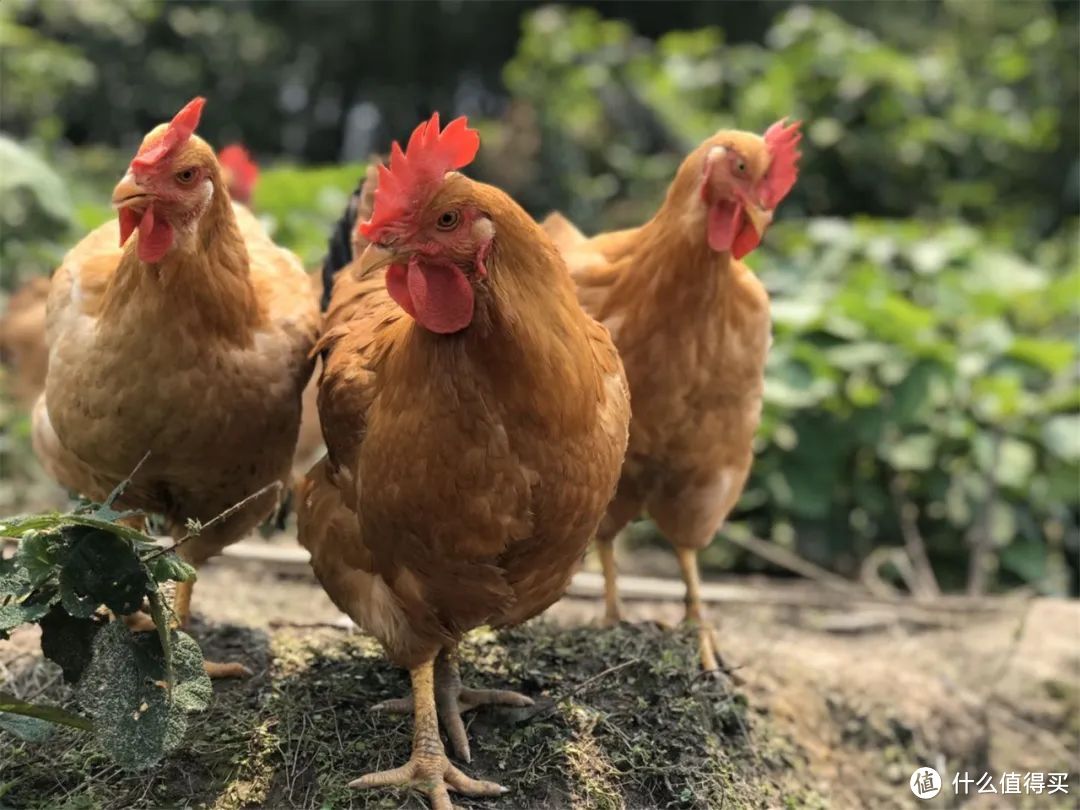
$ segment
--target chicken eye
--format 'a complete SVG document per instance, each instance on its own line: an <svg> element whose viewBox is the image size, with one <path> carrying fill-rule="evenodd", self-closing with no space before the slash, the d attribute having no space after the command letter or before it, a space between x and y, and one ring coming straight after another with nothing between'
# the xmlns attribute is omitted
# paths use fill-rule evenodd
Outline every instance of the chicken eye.
<svg viewBox="0 0 1080 810"><path fill-rule="evenodd" d="M177 182L183 185L187 185L195 180L197 173L194 168L189 168L176 173L175 178Z"/></svg>
<svg viewBox="0 0 1080 810"><path fill-rule="evenodd" d="M746 168L746 163L740 159L736 161L735 167L737 172L741 173L745 172Z"/></svg>
<svg viewBox="0 0 1080 810"><path fill-rule="evenodd" d="M439 217L436 224L438 229L446 231L454 229L458 224L460 218L459 213L455 210L446 210Z"/></svg>

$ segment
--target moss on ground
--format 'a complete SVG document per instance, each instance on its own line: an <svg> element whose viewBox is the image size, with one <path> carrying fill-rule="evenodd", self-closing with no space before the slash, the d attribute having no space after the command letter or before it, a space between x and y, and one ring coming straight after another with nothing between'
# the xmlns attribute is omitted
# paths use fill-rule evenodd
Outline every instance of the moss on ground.
<svg viewBox="0 0 1080 810"><path fill-rule="evenodd" d="M607 808L815 806L814 794L784 788L790 781L789 763L770 746L764 721L748 712L745 699L724 683L698 677L695 633L650 625L565 629L538 622L499 634L480 631L463 646L463 678L468 684L517 689L538 699L529 709L484 708L468 717L474 762L465 771L504 784L513 792L502 800L455 799L458 807ZM354 792L347 781L365 772L405 763L411 742L411 719L368 712L372 704L407 691L407 675L386 662L370 638L329 629L282 629L271 637L246 631L218 629L198 634L214 658L240 657L264 672L244 683L217 683L215 704L191 729L182 749L148 773L128 774L109 764L78 731L60 730L44 743L24 743L0 731L0 761L4 762L0 806L43 809L175 807L360 808L426 807L422 798L407 791ZM64 698L55 686L45 695Z"/></svg>

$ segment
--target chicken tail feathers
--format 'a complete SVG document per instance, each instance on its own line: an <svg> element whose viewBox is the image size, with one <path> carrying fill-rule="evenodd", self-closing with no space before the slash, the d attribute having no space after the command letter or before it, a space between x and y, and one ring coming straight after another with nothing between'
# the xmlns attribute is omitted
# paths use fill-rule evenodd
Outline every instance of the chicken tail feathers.
<svg viewBox="0 0 1080 810"><path fill-rule="evenodd" d="M366 245L362 238L357 236L356 225L359 220L366 220L370 218L374 204L374 193L378 184L377 166L381 161L381 157L374 155L369 160L369 167L366 174L350 197L346 209L334 226L328 241L328 252L323 262L322 272L323 288L321 302L321 308L324 313L328 308L333 288L334 280L340 270L352 262L360 253Z"/></svg>

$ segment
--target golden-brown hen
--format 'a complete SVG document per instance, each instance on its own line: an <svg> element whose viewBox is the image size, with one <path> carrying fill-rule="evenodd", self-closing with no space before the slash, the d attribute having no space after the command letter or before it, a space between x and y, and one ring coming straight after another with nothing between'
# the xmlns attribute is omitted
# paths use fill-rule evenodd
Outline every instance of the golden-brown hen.
<svg viewBox="0 0 1080 810"><path fill-rule="evenodd" d="M740 259L756 247L777 205L790 190L797 175L799 126L778 122L762 137L741 131L721 131L701 144L683 161L658 213L642 227L586 238L560 214L552 214L543 224L568 261L583 307L610 329L628 374L633 406L629 445L617 492L598 531L597 542L605 577L606 619L619 620L613 544L616 535L644 509L675 548L687 590L687 619L700 625L701 663L706 672L718 670L714 635L701 610L697 552L710 542L741 495L752 461L752 440L760 418L766 355L771 339L768 299L765 289Z"/></svg>
<svg viewBox="0 0 1080 810"><path fill-rule="evenodd" d="M33 410L33 446L46 469L63 485L100 500L151 453L122 497L123 506L164 515L177 535L191 517L205 523L234 504L274 482L287 482L300 416L300 395L313 367L309 355L318 327L318 309L298 258L273 244L252 215L230 202L213 149L194 134L203 102L196 98L171 121L150 131L112 197L120 219L92 232L69 252L52 278L48 309L49 364L45 392ZM179 553L196 566L253 528L274 508L272 491L189 539ZM189 615L190 583L179 585L175 609L182 623ZM240 665L210 665L211 674L240 674Z"/></svg>
<svg viewBox="0 0 1080 810"><path fill-rule="evenodd" d="M410 669L414 697L391 705L415 710L413 757L400 769L367 775L352 784L361 787L407 784L425 790L437 810L451 807L447 788L475 795L496 795L500 786L471 779L449 763L438 733L441 718L457 753L468 762L468 743L459 713L482 703L529 703L514 693L461 688L454 651L462 634L479 625L504 626L522 622L552 604L563 592L613 492L626 442L629 413L625 377L607 331L579 309L564 262L538 225L504 193L452 171L471 162L480 140L459 118L440 133L437 115L415 131L405 154L395 145L389 169L381 168L374 215L360 230L375 243L336 278L321 345L325 360L318 404L329 455L310 471L299 510L300 540L311 551L313 568L334 603L381 641L392 661Z"/></svg>
<svg viewBox="0 0 1080 810"><path fill-rule="evenodd" d="M45 341L46 306L50 285L49 278L35 276L22 285L9 299L4 313L0 320L0 362L5 370L6 390L22 408L29 410L43 389L46 375L48 351Z"/></svg>
<svg viewBox="0 0 1080 810"><path fill-rule="evenodd" d="M48 349L45 336L46 324L46 304L49 296L50 278L34 276L24 283L9 299L5 311L0 317L0 363L5 368L6 389L21 407L30 410L44 389L47 369ZM249 206L260 171L243 145L234 144L226 147L217 154L222 168L222 176L233 202ZM243 222L242 228L252 226L247 211L238 208L237 215ZM308 468L313 457L309 455L304 470ZM107 226L115 229L115 222Z"/></svg>

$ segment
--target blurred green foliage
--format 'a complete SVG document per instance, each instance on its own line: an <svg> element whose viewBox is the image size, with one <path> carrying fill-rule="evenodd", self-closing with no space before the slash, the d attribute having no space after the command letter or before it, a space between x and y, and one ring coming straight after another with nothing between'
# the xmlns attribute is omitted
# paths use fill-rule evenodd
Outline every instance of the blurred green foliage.
<svg viewBox="0 0 1080 810"><path fill-rule="evenodd" d="M955 223L929 226L897 221L819 219L778 225L755 264L773 291L774 342L767 372L766 403L757 461L743 501L743 516L757 531L824 563L853 570L874 547L900 541L899 508L910 503L918 509L918 525L943 585L953 590L966 584L968 547L985 541L990 565L1000 556L1003 583L1029 582L1057 592L1065 589L1065 540L1075 538L1080 431L1076 320L1080 273L1075 262L1076 230L1045 245L1038 255L1055 265L1071 252L1068 271L1054 272L984 242L976 229Z"/></svg>
<svg viewBox="0 0 1080 810"><path fill-rule="evenodd" d="M279 153L334 154L352 95L320 108L318 100L344 80L325 56L372 21L385 23L386 42L404 25L452 50L473 15L490 12L491 50L451 77L435 68L447 54L435 49L430 64L408 66L393 87L370 91L398 138L431 107L473 113L485 140L475 174L504 187L537 216L559 208L587 232L639 223L655 211L683 154L720 126L761 131L783 115L806 120L802 174L762 247L750 260L773 294L775 327L757 461L734 527L769 537L835 570L853 574L874 548L903 544L902 510L914 517L944 587L965 586L972 546L987 545L993 584L1076 591L1080 468L1078 201L1080 197L1080 37L1075 3L998 3L634 4L589 8L548 6L524 14L501 73L506 98L471 109L466 91L500 51L511 5L363 4L346 20L333 4L235 3L233 15L201 4L128 0L111 4L19 1L0 11L5 125L22 134L22 144L0 140L0 287L48 269L79 234L110 216L107 193L128 160L138 126L159 120L210 81L219 105L208 105L202 132L221 143L238 137ZM314 267L363 165L307 168L285 158L265 167L253 204L273 234ZM705 559L719 569L758 565L727 544L715 543ZM306 83L309 105L297 113L276 93L292 80ZM139 70L117 43L154 43ZM656 36L664 10L695 27ZM318 24L324 48L306 53L302 31ZM111 115L91 122L81 109L91 99ZM372 54L338 50L350 70ZM647 37L614 9L648 27ZM75 150L60 135L86 141Z"/></svg>

